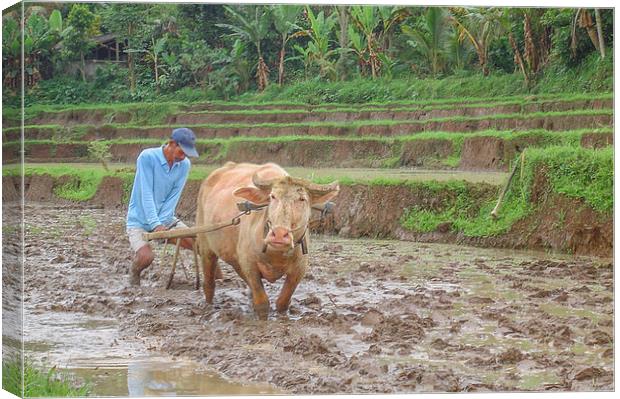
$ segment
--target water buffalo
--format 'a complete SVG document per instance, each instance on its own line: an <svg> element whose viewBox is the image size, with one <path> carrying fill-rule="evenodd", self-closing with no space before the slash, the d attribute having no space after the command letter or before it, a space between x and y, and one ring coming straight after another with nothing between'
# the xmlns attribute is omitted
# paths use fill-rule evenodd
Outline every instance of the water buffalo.
<svg viewBox="0 0 620 399"><path fill-rule="evenodd" d="M212 225L228 221L239 213L237 203L245 200L258 205L269 205L262 209L242 217L239 225L228 227L214 232L199 234L197 238L204 271L204 291L207 303L212 303L215 286L214 274L218 257L231 265L251 289L253 306L258 317L266 320L270 307L262 282L262 278L272 283L285 275L286 279L275 305L279 312L287 311L292 295L305 272L308 264L308 256L302 252L302 240L309 241L308 225L311 213L311 206L324 203L337 195L339 190L338 182L322 185L289 176L287 172L278 165L271 163L261 165L229 162L210 174L201 185L198 198L196 225Z"/></svg>

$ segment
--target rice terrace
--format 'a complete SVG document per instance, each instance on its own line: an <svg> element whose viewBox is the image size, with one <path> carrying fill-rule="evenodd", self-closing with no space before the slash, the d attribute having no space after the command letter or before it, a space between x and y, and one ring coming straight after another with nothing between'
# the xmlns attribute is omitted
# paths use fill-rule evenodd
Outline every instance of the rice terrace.
<svg viewBox="0 0 620 399"><path fill-rule="evenodd" d="M308 5L81 3L21 3L3 11L2 215L3 275L3 390L29 397L85 396L235 395L487 392L614 391L613 143L614 139L613 9ZM29 66L21 77L19 25L23 20L28 43L23 55ZM182 171L178 180L163 180Z"/></svg>

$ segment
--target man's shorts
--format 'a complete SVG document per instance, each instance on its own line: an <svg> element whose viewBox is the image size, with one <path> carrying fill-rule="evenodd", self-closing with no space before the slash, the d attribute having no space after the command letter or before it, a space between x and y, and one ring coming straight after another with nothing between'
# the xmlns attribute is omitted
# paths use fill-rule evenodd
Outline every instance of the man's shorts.
<svg viewBox="0 0 620 399"><path fill-rule="evenodd" d="M148 241L143 240L143 233L146 233L147 231L141 228L135 227L129 227L126 231L128 236L131 248L134 252L136 252L145 245L148 245ZM182 222L183 221L178 220L177 225L170 230L181 228L185 228L189 227Z"/></svg>

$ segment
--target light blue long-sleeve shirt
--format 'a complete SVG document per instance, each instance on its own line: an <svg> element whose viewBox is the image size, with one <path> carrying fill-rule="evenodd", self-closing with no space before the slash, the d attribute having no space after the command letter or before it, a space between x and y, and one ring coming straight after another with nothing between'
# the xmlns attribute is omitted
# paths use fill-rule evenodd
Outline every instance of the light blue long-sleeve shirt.
<svg viewBox="0 0 620 399"><path fill-rule="evenodd" d="M180 162L174 162L171 169L164 156L162 147L147 149L141 152L136 163L136 172L127 214L127 227L138 227L150 232L159 225L169 225L175 218L175 210L188 176L191 164L190 160L186 158Z"/></svg>

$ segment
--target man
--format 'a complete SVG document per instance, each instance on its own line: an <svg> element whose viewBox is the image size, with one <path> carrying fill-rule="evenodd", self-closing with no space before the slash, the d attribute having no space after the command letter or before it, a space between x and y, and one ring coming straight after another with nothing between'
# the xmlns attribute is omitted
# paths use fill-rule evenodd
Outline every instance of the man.
<svg viewBox="0 0 620 399"><path fill-rule="evenodd" d="M154 232L176 228L183 228L188 227L175 217L175 210L189 174L191 163L187 157L199 157L194 144L196 139L194 132L187 128L178 128L173 130L169 141L161 147L151 148L143 150L137 160L135 177L130 199L127 218L127 232L131 247L135 254L130 273L130 284L140 286L140 273L152 263L154 256L151 246L143 238L143 232ZM184 248L193 249L193 238L183 238L180 245Z"/></svg>

